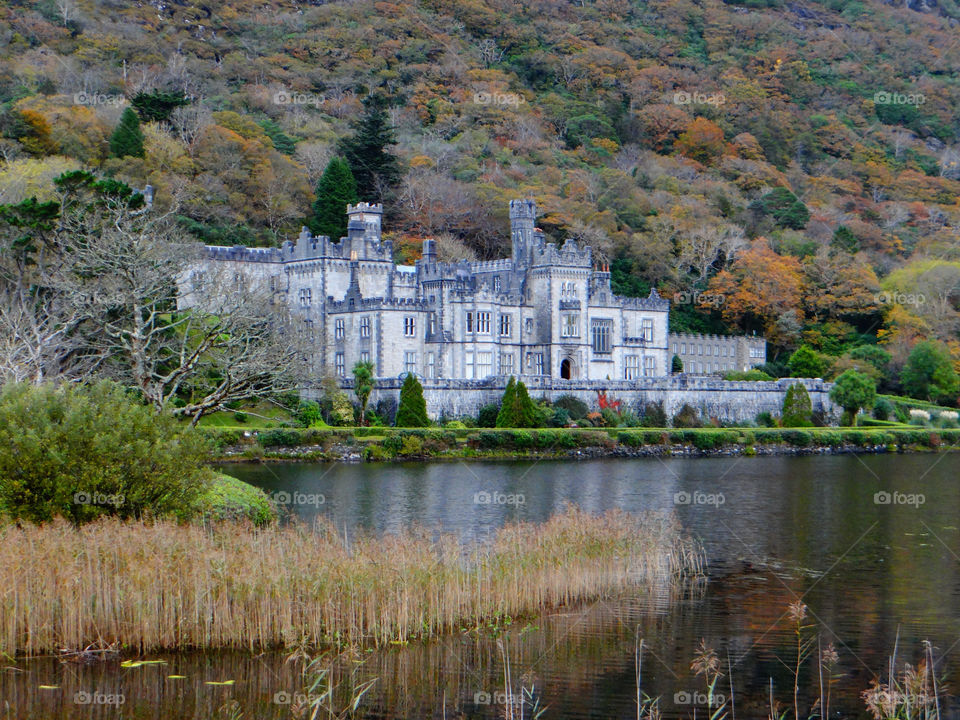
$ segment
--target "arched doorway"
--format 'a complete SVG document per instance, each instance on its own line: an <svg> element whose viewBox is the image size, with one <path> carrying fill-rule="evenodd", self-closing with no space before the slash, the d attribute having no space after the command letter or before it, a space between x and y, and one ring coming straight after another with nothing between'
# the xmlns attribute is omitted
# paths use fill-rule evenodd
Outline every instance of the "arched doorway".
<svg viewBox="0 0 960 720"><path fill-rule="evenodd" d="M560 367L560 375L562 379L571 379L572 375L572 365L570 359L562 359Z"/></svg>

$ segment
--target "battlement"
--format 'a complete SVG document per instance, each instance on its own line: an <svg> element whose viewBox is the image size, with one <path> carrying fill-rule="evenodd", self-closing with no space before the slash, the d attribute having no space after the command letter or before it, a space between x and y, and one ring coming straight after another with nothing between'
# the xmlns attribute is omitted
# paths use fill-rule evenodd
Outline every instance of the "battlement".
<svg viewBox="0 0 960 720"><path fill-rule="evenodd" d="M382 204L378 203L373 204L365 202L359 202L355 205L347 204L347 216L358 213L374 213L382 216L383 210Z"/></svg>
<svg viewBox="0 0 960 720"><path fill-rule="evenodd" d="M205 246L207 257L212 260L260 263L276 263L283 262L283 255L280 248L254 248L238 245L233 247L221 246Z"/></svg>

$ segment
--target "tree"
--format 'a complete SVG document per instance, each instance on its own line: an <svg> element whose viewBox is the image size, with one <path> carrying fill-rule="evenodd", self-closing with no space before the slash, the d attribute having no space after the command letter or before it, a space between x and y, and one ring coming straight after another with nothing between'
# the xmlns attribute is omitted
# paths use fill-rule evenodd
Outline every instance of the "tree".
<svg viewBox="0 0 960 720"><path fill-rule="evenodd" d="M15 518L40 523L61 515L78 524L105 515L133 517L191 513L205 482L204 465L209 459L209 447L203 437L168 416L157 416L134 395L112 383L101 382L92 385L43 383L38 385L9 383L0 388L0 506Z"/></svg>
<svg viewBox="0 0 960 720"><path fill-rule="evenodd" d="M801 345L790 357L787 363L792 377L813 378L823 377L826 369L826 364L823 357L813 349L806 345Z"/></svg>
<svg viewBox="0 0 960 720"><path fill-rule="evenodd" d="M850 425L857 426L857 415L861 409L868 409L872 407L876 399L876 387L874 381L870 378L853 370L848 370L838 377L830 393L831 400L843 408L850 421Z"/></svg>
<svg viewBox="0 0 960 720"><path fill-rule="evenodd" d="M932 401L951 406L955 404L960 386L960 379L955 371L949 351L943 344L936 341L928 340L919 343L913 348L901 373L901 383L906 393L912 397Z"/></svg>
<svg viewBox="0 0 960 720"><path fill-rule="evenodd" d="M496 423L496 427L519 428L539 427L541 424L538 410L529 396L526 386L522 381L518 382L511 376L505 389Z"/></svg>
<svg viewBox="0 0 960 720"><path fill-rule="evenodd" d="M776 224L782 227L798 230L804 228L809 220L810 214L803 202L798 199L796 195L786 188L781 187L768 192L755 202L751 204L751 209L772 217Z"/></svg>
<svg viewBox="0 0 960 720"><path fill-rule="evenodd" d="M784 427L807 427L812 426L812 404L808 393L803 383L794 383L788 388L784 398L782 413L782 423Z"/></svg>
<svg viewBox="0 0 960 720"><path fill-rule="evenodd" d="M140 92L131 99L131 105L143 121L148 122L154 121L159 122L168 121L173 113L177 108L189 105L191 101L181 92L166 92L158 90L148 92Z"/></svg>
<svg viewBox="0 0 960 720"><path fill-rule="evenodd" d="M848 227L841 225L836 230L831 240L831 246L840 251L851 254L857 253L860 249L860 244L858 239Z"/></svg>
<svg viewBox="0 0 960 720"><path fill-rule="evenodd" d="M355 364L352 371L355 381L354 392L360 402L360 423L362 426L366 425L366 408L371 394L375 386L374 373L374 367L372 363L368 361L362 361Z"/></svg>
<svg viewBox="0 0 960 720"><path fill-rule="evenodd" d="M347 235L347 219L346 215L347 205L358 203L357 184L348 164L341 158L335 156L329 162L317 185L316 198L313 204L313 229L315 233L327 236L336 241Z"/></svg>
<svg viewBox="0 0 960 720"><path fill-rule="evenodd" d="M129 107L124 110L118 125L110 139L111 154L115 157L120 158L129 156L144 157L144 137L137 114Z"/></svg>
<svg viewBox="0 0 960 720"><path fill-rule="evenodd" d="M384 198L399 181L403 173L398 160L387 148L395 143L395 136L386 111L386 101L380 95L371 95L364 99L364 112L359 121L353 124L354 135L340 142L339 150L347 162L356 180L358 194L366 200L372 199L382 202Z"/></svg>
<svg viewBox="0 0 960 720"><path fill-rule="evenodd" d="M396 427L428 427L430 423L426 409L426 405L421 384L414 373L407 373L401 388L399 402L396 417L394 423Z"/></svg>
<svg viewBox="0 0 960 720"><path fill-rule="evenodd" d="M725 147L723 131L717 124L706 118L696 117L676 141L675 148L682 154L705 165L709 165L716 161L723 154Z"/></svg>
<svg viewBox="0 0 960 720"><path fill-rule="evenodd" d="M681 359L678 355L673 355L671 362L671 373L683 373L683 363Z"/></svg>

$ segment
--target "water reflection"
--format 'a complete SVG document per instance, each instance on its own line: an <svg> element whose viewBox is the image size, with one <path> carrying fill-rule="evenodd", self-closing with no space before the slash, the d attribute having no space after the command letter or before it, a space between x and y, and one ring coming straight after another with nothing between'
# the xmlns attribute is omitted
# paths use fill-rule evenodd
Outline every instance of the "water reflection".
<svg viewBox="0 0 960 720"><path fill-rule="evenodd" d="M674 705L675 693L703 689L688 667L699 640L705 637L731 664L739 716L764 716L768 678L773 677L779 698L788 701L793 681L782 662L792 659L793 634L784 613L788 604L799 596L807 603L824 642L837 645L841 672L835 707L844 715L863 716L858 694L883 667L899 631L901 653L916 659L921 639L933 639L949 686L960 687L960 520L960 488L956 482L957 456L908 456L612 460L568 462L378 465L233 465L229 471L272 492L323 494L321 506L292 506L304 520L321 513L347 532L394 532L414 525L458 534L466 541L481 540L508 519L543 520L570 501L590 510L673 510L688 531L702 538L711 564L710 582L686 589L679 598L624 597L606 598L583 608L565 608L531 625L519 621L504 636L516 683L536 687L550 718L635 718L634 646L638 627L646 647L643 680L646 693L662 696L667 717L692 717L691 707ZM0 672L0 717L228 718L234 701L247 718L290 718L291 706L273 702L276 693L299 690L297 672L278 654L234 654L169 656L169 665L126 670L112 664L78 668L44 660L16 663L21 672ZM503 718L503 707L482 702L504 689L502 654L491 632L464 632L429 644L390 648L370 655L361 673L379 679L363 716L371 718ZM121 708L73 704L76 691L123 692L127 701ZM925 495L923 504L884 503L881 492ZM806 706L812 703L815 679L808 672L800 679ZM524 498L522 503L486 503L479 492ZM234 678L233 687L204 684Z"/></svg>

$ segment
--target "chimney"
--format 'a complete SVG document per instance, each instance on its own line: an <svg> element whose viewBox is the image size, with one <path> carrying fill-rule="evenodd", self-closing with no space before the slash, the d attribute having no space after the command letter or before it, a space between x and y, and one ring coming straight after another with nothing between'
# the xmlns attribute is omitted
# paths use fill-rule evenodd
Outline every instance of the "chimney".
<svg viewBox="0 0 960 720"><path fill-rule="evenodd" d="M527 260L530 248L532 247L537 209L534 201L527 199L517 199L510 201L509 210L513 256L514 261L523 262Z"/></svg>
<svg viewBox="0 0 960 720"><path fill-rule="evenodd" d="M423 240L422 251L422 259L425 264L432 264L436 263L436 248L434 239L428 239Z"/></svg>

